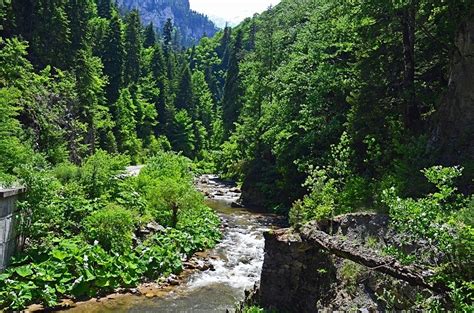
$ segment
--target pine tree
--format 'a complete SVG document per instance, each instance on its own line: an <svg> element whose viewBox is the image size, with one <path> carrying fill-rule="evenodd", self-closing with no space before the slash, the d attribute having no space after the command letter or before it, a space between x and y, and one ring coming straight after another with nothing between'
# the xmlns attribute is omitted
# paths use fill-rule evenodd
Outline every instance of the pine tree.
<svg viewBox="0 0 474 313"><path fill-rule="evenodd" d="M192 76L192 79L194 102L196 109L196 115L195 119L201 121L208 132L210 133L212 128L213 118L214 105L211 92L207 83L205 79L205 74L200 71L195 71Z"/></svg>
<svg viewBox="0 0 474 313"><path fill-rule="evenodd" d="M112 107L119 97L119 91L123 82L123 70L125 53L123 43L121 21L118 14L114 14L109 23L109 27L103 45L104 49L102 59L104 66L104 73L108 78L108 84L106 88L106 95L109 107ZM112 108L111 112L115 119L115 113Z"/></svg>
<svg viewBox="0 0 474 313"><path fill-rule="evenodd" d="M158 100L155 104L155 108L157 112L158 116L158 122L155 133L157 135L164 135L166 130L166 126L170 123L169 114L167 108L170 90L169 89L169 83L167 79L167 68L162 49L160 45L156 44L153 49L150 66L152 75L156 83L156 87L159 89L159 93Z"/></svg>
<svg viewBox="0 0 474 313"><path fill-rule="evenodd" d="M195 140L193 126L193 122L186 110L182 110L177 112L174 116L170 134L169 138L175 151L182 151L185 156L192 157L195 149Z"/></svg>
<svg viewBox="0 0 474 313"><path fill-rule="evenodd" d="M153 23L151 22L146 28L144 34L144 44L143 42L144 48L154 47L153 46L155 45L156 41L156 34L155 32Z"/></svg>
<svg viewBox="0 0 474 313"><path fill-rule="evenodd" d="M220 40L218 48L217 47L216 51L218 55L221 60L224 58L224 55L228 47L231 42L231 33L232 29L226 24L226 25L223 32L222 37Z"/></svg>
<svg viewBox="0 0 474 313"><path fill-rule="evenodd" d="M88 44L87 42L86 44L88 28L89 30L88 24L94 13L94 7L93 0L69 0L67 6L66 5L69 22L69 26L71 35L71 47L73 52L85 48Z"/></svg>
<svg viewBox="0 0 474 313"><path fill-rule="evenodd" d="M99 16L104 18L109 19L112 17L112 5L111 0L97 0L97 8L98 14Z"/></svg>
<svg viewBox="0 0 474 313"><path fill-rule="evenodd" d="M237 120L242 106L242 96L243 94L239 70L239 63L242 46L242 33L239 31L236 36L235 42L232 51L229 62L229 68L227 73L222 104L224 133L224 138L228 138L235 127L234 124Z"/></svg>
<svg viewBox="0 0 474 313"><path fill-rule="evenodd" d="M68 68L73 65L73 61L71 57L71 32L67 13L66 12L65 1L61 0L53 0L49 1L36 1L32 3L20 1L15 1L15 3L20 3L23 8L19 10L18 14L25 13L26 10L33 9L32 15L26 14L21 17L27 26L19 26L19 34L29 42L30 46L30 54L29 58L35 67L39 68L43 68L49 65L59 68ZM31 33L22 33L22 31L26 31Z"/></svg>
<svg viewBox="0 0 474 313"><path fill-rule="evenodd" d="M76 86L79 104L75 109L74 115L78 117L78 121L84 124L86 133L85 136L85 143L88 148L88 153L92 154L96 151L101 133L107 133L111 125L111 120L108 109L104 105L104 94L105 80L102 76L102 64L99 58L92 56L90 49L78 51L76 59L75 74L77 83Z"/></svg>
<svg viewBox="0 0 474 313"><path fill-rule="evenodd" d="M131 94L129 90L126 88L120 91L120 95L116 105L117 107L117 143L119 152L126 153L136 158L140 150L140 143L136 133L137 124L136 117L136 108Z"/></svg>
<svg viewBox="0 0 474 313"><path fill-rule="evenodd" d="M166 55L171 52L172 48L173 38L173 31L174 29L173 24L171 18L168 18L163 28L163 36L164 50Z"/></svg>
<svg viewBox="0 0 474 313"><path fill-rule="evenodd" d="M193 118L194 116L194 100L192 84L192 77L191 72L189 66L185 64L181 72L178 90L176 97L175 107L179 110L184 109L190 113Z"/></svg>
<svg viewBox="0 0 474 313"><path fill-rule="evenodd" d="M133 84L137 84L139 79L140 73L140 62L141 48L142 46L140 32L141 34L141 27L139 15L138 11L134 10L127 16L127 21L125 33L125 52L126 50L125 66L124 81L126 86Z"/></svg>

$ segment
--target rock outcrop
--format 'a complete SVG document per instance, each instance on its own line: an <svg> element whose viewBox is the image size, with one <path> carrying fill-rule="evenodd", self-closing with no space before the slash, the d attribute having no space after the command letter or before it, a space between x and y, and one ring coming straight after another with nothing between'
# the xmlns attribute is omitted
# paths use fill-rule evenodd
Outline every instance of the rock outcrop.
<svg viewBox="0 0 474 313"><path fill-rule="evenodd" d="M434 286L429 283L430 272L413 265L404 265L397 262L394 258L380 253L382 247L394 246L403 251L424 250L423 243L400 244L401 239L388 228L388 216L362 213L344 215L328 221L306 225L299 230L285 229L265 233L265 256L259 292L257 294L259 304L266 308L287 312L346 311L356 310L377 311L390 309L403 310L416 308L417 298L430 299L443 291L443 286Z"/></svg>
<svg viewBox="0 0 474 313"><path fill-rule="evenodd" d="M158 31L161 32L164 25L168 18L172 19L174 24L179 31L179 43L187 47L197 44L202 37L207 36L212 37L218 30L214 23L204 15L191 10L189 0L118 0L117 4L122 11L128 11L134 9L138 9L140 13L143 25L148 25L151 21Z"/></svg>

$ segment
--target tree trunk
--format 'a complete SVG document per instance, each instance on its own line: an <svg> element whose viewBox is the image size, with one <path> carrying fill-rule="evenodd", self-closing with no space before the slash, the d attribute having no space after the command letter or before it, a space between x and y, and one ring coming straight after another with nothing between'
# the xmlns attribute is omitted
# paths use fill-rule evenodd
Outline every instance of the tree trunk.
<svg viewBox="0 0 474 313"><path fill-rule="evenodd" d="M440 149L441 159L440 161L449 165L460 164L464 161L471 159L474 154L474 141L473 137L474 131L474 5L473 5L467 18L462 22L455 39L455 44L456 48L453 54L450 67L448 89L446 94L441 103L434 126L430 144L432 148Z"/></svg>
<svg viewBox="0 0 474 313"><path fill-rule="evenodd" d="M404 69L403 86L405 102L404 117L405 115L405 124L410 130L415 131L420 130L420 113L416 98L415 79L415 36L416 14L416 4L414 0L405 8L404 8L401 14L401 21L403 36L403 51Z"/></svg>
<svg viewBox="0 0 474 313"><path fill-rule="evenodd" d="M176 228L178 220L178 208L177 204L173 204L172 207L172 218L171 223L173 228Z"/></svg>
<svg viewBox="0 0 474 313"><path fill-rule="evenodd" d="M394 257L388 256L382 256L371 250L362 246L357 243L342 239L336 236L332 236L324 232L317 229L312 223L302 228L301 237L306 242L324 249L337 256L350 260L374 270L387 274L391 276L405 281L413 285L420 286L438 292L442 293L448 290L446 286L439 284L432 285L429 281L434 273L413 265L406 266L399 263Z"/></svg>

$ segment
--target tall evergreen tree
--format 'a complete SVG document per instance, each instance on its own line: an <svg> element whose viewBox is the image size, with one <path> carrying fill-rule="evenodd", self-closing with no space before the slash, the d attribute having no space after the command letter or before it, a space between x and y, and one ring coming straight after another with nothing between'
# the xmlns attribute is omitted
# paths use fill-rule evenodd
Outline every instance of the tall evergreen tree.
<svg viewBox="0 0 474 313"><path fill-rule="evenodd" d="M152 54L151 62L150 66L152 75L156 83L156 86L159 90L158 100L155 104L155 108L158 115L158 121L155 133L157 135L165 135L166 127L170 121L167 106L169 102L169 83L167 79L167 67L161 46L157 44L155 44Z"/></svg>
<svg viewBox="0 0 474 313"><path fill-rule="evenodd" d="M111 125L109 111L104 105L104 84L105 80L102 76L102 64L99 58L92 56L90 49L78 51L76 60L75 73L77 83L76 87L79 103L75 110L75 114L80 122L83 123L85 130L85 143L87 147L86 153L94 153L97 148L97 144L100 144L99 139L100 135L108 132ZM108 149L101 144L101 148Z"/></svg>
<svg viewBox="0 0 474 313"><path fill-rule="evenodd" d="M106 88L106 95L109 107L113 108L113 105L117 100L119 96L119 92L123 82L123 70L125 54L122 36L122 30L121 21L118 14L113 14L109 24L108 30L103 44L104 50L102 55L102 59L104 66L104 73L108 78L108 84ZM111 112L115 118L114 108Z"/></svg>
<svg viewBox="0 0 474 313"><path fill-rule="evenodd" d="M185 109L190 113L193 118L194 116L194 100L192 84L192 75L189 66L186 64L184 64L180 77L178 90L176 98L175 106L178 110Z"/></svg>
<svg viewBox="0 0 474 313"><path fill-rule="evenodd" d="M167 54L172 50L173 36L173 29L174 31L173 23L171 18L168 18L163 28L163 41L165 54Z"/></svg>
<svg viewBox="0 0 474 313"><path fill-rule="evenodd" d="M144 34L144 44L143 42L144 48L148 48L154 46L156 42L156 35L153 23L151 22L146 28Z"/></svg>
<svg viewBox="0 0 474 313"><path fill-rule="evenodd" d="M239 67L240 56L242 48L242 32L238 30L229 61L229 67L227 71L226 80L224 88L224 93L222 103L224 134L224 138L228 138L235 127L234 124L237 120L242 106L242 96L243 92L241 82Z"/></svg>
<svg viewBox="0 0 474 313"><path fill-rule="evenodd" d="M104 18L109 19L112 17L112 4L111 0L97 0L97 8L98 14L99 16Z"/></svg>
<svg viewBox="0 0 474 313"><path fill-rule="evenodd" d="M140 149L140 143L137 136L136 130L137 126L136 115L136 107L130 92L126 87L120 91L120 95L117 101L117 144L120 152L127 153L133 157L136 157Z"/></svg>
<svg viewBox="0 0 474 313"><path fill-rule="evenodd" d="M125 32L125 51L126 51L124 79L125 85L137 84L139 79L140 73L140 60L142 43L141 42L141 26L140 19L138 11L134 10L127 15L127 20Z"/></svg>
<svg viewBox="0 0 474 313"><path fill-rule="evenodd" d="M71 47L73 51L76 51L84 48L88 45L87 40L88 24L94 13L94 5L93 0L68 0L66 8L69 21L69 25L71 36Z"/></svg>
<svg viewBox="0 0 474 313"><path fill-rule="evenodd" d="M222 37L220 40L218 48L217 47L216 51L218 55L221 60L224 60L224 55L228 48L231 43L231 36L232 28L230 27L226 24L226 25L223 31Z"/></svg>
<svg viewBox="0 0 474 313"><path fill-rule="evenodd" d="M41 1L32 2L20 0L15 0L14 3L19 3L18 5L22 7L17 14L25 13L19 18L26 22L26 26L19 26L19 35L28 40L30 47L30 59L35 67L39 68L43 68L49 65L60 68L66 68L72 66L71 53L71 32L67 13L66 12L65 1L61 0ZM34 10L31 17L26 11L30 9ZM23 33L22 31L31 32L29 33ZM26 19L32 19L27 21Z"/></svg>

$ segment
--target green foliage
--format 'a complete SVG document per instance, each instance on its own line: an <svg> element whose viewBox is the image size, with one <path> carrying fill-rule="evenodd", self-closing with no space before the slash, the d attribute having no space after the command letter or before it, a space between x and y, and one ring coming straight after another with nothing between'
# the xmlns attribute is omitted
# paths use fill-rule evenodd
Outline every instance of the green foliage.
<svg viewBox="0 0 474 313"><path fill-rule="evenodd" d="M242 309L238 309L238 311L236 312L243 313L275 313L279 312L275 310L270 310L264 309L258 306L253 305L251 306L247 306Z"/></svg>
<svg viewBox="0 0 474 313"><path fill-rule="evenodd" d="M33 303L41 303L48 307L55 306L61 298L83 299L112 292L119 287L135 287L146 278L155 278L182 271L182 255L190 256L197 251L213 247L221 237L219 228L220 220L215 213L204 205L202 196L193 187L189 160L173 153L159 152L136 178L121 176L129 158L118 155L109 155L101 150L88 158L81 167L66 162L51 169L43 158L38 158L30 164L18 168L16 173L28 189L25 198L19 205L22 220L19 231L25 240L22 253L18 255L12 265L0 275L0 308L10 310L20 310ZM133 233L138 233L138 227L153 221L169 227L137 242L132 241ZM175 203L178 210L173 222L173 207Z"/></svg>
<svg viewBox="0 0 474 313"><path fill-rule="evenodd" d="M18 91L12 88L1 88L0 91L0 165L0 173L5 174L12 174L15 166L24 161L27 157L28 149L20 141L21 128L16 118L18 114L18 109L15 105L15 101L18 96Z"/></svg>
<svg viewBox="0 0 474 313"><path fill-rule="evenodd" d="M142 40L140 34L141 28L141 24L139 14L137 10L132 10L127 16L124 45L126 53L124 65L124 81L125 85L136 84L138 81L140 74L140 53L142 45Z"/></svg>
<svg viewBox="0 0 474 313"><path fill-rule="evenodd" d="M409 198L403 199L397 196L394 188L384 191L384 200L390 209L392 224L397 230L410 235L415 239L425 239L431 246L430 253L436 254L444 253L444 261L438 265L436 279L452 289L451 300L461 306L460 299L464 301L464 305L468 305L473 296L473 290L471 282L474 276L473 268L474 250L474 229L463 219L466 215L458 213L465 211L469 204L469 198L459 193L454 185L454 180L460 176L463 168L434 166L423 171L427 179L436 186L436 191L423 198L415 199Z"/></svg>
<svg viewBox="0 0 474 313"><path fill-rule="evenodd" d="M84 229L83 234L90 244L96 241L107 251L113 251L121 253L130 249L132 245L132 232L134 228L133 214L129 211L117 205L110 205L105 208L94 212L84 220Z"/></svg>
<svg viewBox="0 0 474 313"><path fill-rule="evenodd" d="M364 269L362 266L349 260L344 260L340 270L341 279L349 292L353 293L355 292L360 281L363 275Z"/></svg>
<svg viewBox="0 0 474 313"><path fill-rule="evenodd" d="M327 178L326 171L319 169L314 170L306 183L311 189L311 193L307 196L304 197L303 201L299 201L295 202L289 214L289 220L292 225L298 225L313 219L320 220L336 215L335 206L335 199L337 195L337 190L335 187L335 181L331 178Z"/></svg>
<svg viewBox="0 0 474 313"><path fill-rule="evenodd" d="M137 114L137 108L128 89L122 89L115 106L117 123L116 128L117 145L120 151L129 155L136 160L140 151L140 142L137 136L136 130L137 124L136 116Z"/></svg>
<svg viewBox="0 0 474 313"><path fill-rule="evenodd" d="M98 150L98 152L87 159L84 163L80 171L80 177L81 184L91 199L92 198L96 198L104 195L115 186L118 180L118 175L123 173L126 165L128 165L129 161L128 157L121 155L116 156L107 154L106 152Z"/></svg>

